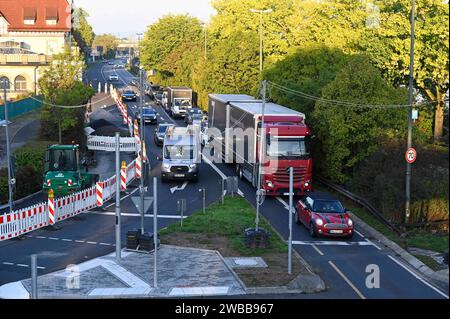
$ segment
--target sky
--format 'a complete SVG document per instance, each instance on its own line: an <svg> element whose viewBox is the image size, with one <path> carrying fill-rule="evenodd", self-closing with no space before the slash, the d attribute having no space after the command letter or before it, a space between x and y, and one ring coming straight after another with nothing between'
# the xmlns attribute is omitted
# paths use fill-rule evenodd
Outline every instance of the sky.
<svg viewBox="0 0 450 319"><path fill-rule="evenodd" d="M212 0L74 0L75 6L84 8L90 15L88 21L93 26L95 34L111 33L117 36L124 37L133 36L137 33L143 33L147 28L147 26L155 22L161 17L169 13L176 14L183 14L187 13L207 23L211 17L215 12L210 3Z"/></svg>

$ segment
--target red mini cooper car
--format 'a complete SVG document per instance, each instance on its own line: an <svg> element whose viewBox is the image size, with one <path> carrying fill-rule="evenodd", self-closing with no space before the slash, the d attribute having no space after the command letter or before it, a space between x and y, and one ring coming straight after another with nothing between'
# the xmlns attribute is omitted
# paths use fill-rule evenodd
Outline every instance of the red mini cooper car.
<svg viewBox="0 0 450 319"><path fill-rule="evenodd" d="M351 238L353 235L353 231L354 225L349 213L343 206L340 201L328 193L320 192L309 192L296 204L296 210L295 219L298 224L303 223L309 230L311 236L316 237L320 235L334 237L344 237Z"/></svg>

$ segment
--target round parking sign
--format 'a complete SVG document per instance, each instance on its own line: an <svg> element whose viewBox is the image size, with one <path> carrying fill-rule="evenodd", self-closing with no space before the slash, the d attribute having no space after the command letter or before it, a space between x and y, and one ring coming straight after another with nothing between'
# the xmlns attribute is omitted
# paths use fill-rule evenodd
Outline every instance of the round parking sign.
<svg viewBox="0 0 450 319"><path fill-rule="evenodd" d="M409 148L406 153L405 156L407 162L411 164L414 163L417 157L417 154L415 149L413 148Z"/></svg>

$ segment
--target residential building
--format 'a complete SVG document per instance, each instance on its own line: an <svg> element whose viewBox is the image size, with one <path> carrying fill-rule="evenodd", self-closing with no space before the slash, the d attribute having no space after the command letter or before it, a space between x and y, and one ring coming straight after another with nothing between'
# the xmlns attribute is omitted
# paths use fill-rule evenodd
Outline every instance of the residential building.
<svg viewBox="0 0 450 319"><path fill-rule="evenodd" d="M50 61L52 55L61 53L69 42L71 27L71 7L70 0L0 0L0 83L7 78L10 84L8 96L12 98L25 93L39 93L38 82L40 75Z"/></svg>

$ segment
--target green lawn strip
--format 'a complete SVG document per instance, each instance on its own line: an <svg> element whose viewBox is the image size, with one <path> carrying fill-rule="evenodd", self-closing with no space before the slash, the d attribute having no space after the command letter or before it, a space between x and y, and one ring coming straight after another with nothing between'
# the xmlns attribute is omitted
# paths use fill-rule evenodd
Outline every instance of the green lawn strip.
<svg viewBox="0 0 450 319"><path fill-rule="evenodd" d="M438 262L437 262L432 258L428 256L423 255L413 254L415 257L421 261L430 268L434 271L436 271L440 270L440 266Z"/></svg>
<svg viewBox="0 0 450 319"><path fill-rule="evenodd" d="M385 236L399 245L404 248L411 247L415 247L440 252L448 251L448 242L449 238L448 235L443 236L427 233L423 231L416 231L412 233L406 238L401 237L391 230L370 213L364 209L355 205L355 203L336 192L322 185L316 186L316 190L329 192L335 195L344 205L348 209L358 217Z"/></svg>
<svg viewBox="0 0 450 319"><path fill-rule="evenodd" d="M270 233L270 245L267 249L255 248L257 249L246 248L244 241L244 229L255 226L255 215L254 208L244 199L240 197L226 197L224 204L219 203L215 203L206 208L205 213L199 211L190 216L183 221L183 227L181 228L180 223L170 225L159 234L163 235L179 232L190 233L199 233L223 236L227 237L230 241L232 248L237 250L244 256L260 256L265 254L274 252L283 253L287 252L287 246L277 235L272 228L262 216L260 220L260 226Z"/></svg>

